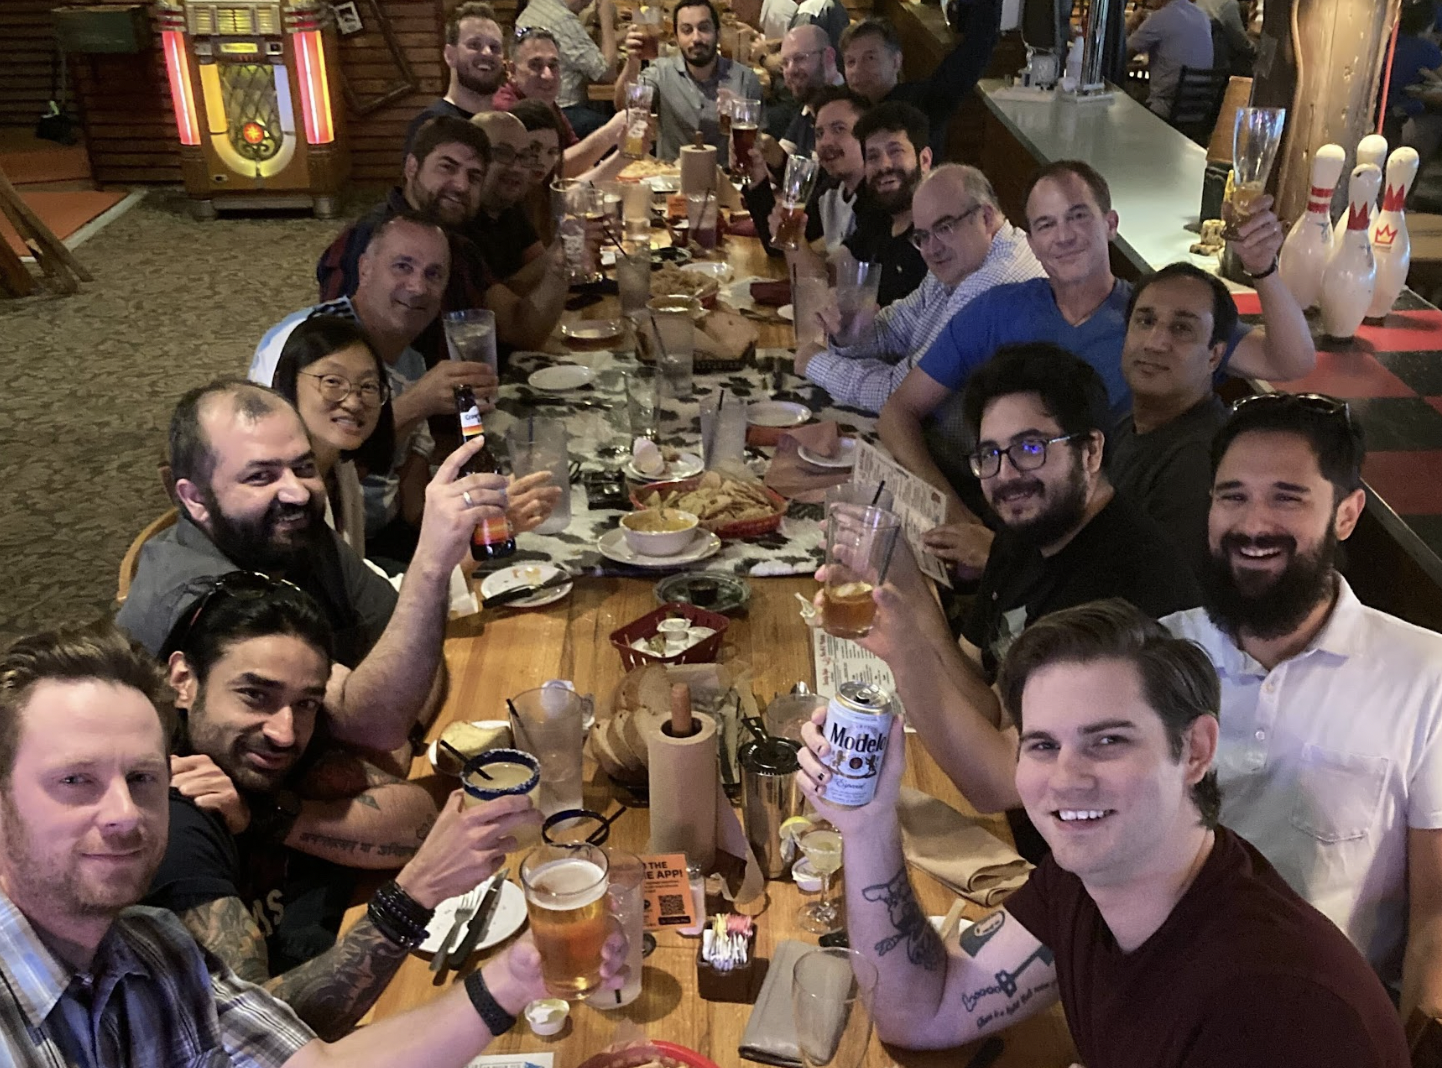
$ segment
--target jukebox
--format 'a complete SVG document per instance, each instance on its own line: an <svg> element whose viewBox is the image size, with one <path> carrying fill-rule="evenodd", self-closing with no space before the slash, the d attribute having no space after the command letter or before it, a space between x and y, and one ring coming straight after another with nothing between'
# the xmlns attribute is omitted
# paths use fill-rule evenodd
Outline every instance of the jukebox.
<svg viewBox="0 0 1442 1068"><path fill-rule="evenodd" d="M332 67L338 55L325 4L318 0L160 0L162 43L180 141L185 186L199 215L213 217L217 211L280 207L311 207L319 217L329 217L350 167L339 127L339 109L332 107Z"/></svg>

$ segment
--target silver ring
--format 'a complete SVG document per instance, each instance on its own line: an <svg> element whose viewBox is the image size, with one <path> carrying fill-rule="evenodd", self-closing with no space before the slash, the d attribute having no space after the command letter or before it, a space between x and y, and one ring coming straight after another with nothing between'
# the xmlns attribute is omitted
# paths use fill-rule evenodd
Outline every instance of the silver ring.
<svg viewBox="0 0 1442 1068"><path fill-rule="evenodd" d="M462 497L467 507L475 507L475 504L471 497L469 491L463 491Z"/></svg>

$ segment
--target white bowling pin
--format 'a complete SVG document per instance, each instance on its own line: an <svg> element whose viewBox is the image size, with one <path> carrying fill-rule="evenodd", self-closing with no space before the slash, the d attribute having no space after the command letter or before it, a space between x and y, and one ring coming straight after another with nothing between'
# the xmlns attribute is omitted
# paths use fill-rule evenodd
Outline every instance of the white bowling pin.
<svg viewBox="0 0 1442 1068"><path fill-rule="evenodd" d="M1321 296L1321 312L1324 331L1333 338L1348 339L1354 335L1369 307L1375 290L1376 267L1367 231L1370 204L1375 200L1375 191L1380 183L1380 169L1374 164L1363 164L1353 169L1349 184L1348 228L1324 275Z"/></svg>
<svg viewBox="0 0 1442 1068"><path fill-rule="evenodd" d="M1368 317L1383 317L1389 312L1406 283L1410 262L1410 240L1405 217L1406 198L1419 169L1420 160L1417 151L1410 147L1402 147L1393 152L1387 163L1385 192L1381 209L1377 214L1369 233L1377 268L1376 288L1368 313Z"/></svg>
<svg viewBox="0 0 1442 1068"><path fill-rule="evenodd" d="M1374 164L1381 170L1387 158L1388 144L1386 138L1376 134L1363 137L1357 144L1355 165ZM1348 224L1349 212L1344 211L1334 225L1334 238L1339 244ZM1376 213L1377 194L1375 191L1369 203L1369 213L1368 224L1369 230Z"/></svg>
<svg viewBox="0 0 1442 1068"><path fill-rule="evenodd" d="M1320 296L1322 279L1335 246L1330 210L1331 200L1345 164L1345 151L1340 145L1326 144L1318 150L1312 166L1311 187L1306 211L1293 225L1280 252L1279 275L1303 311L1316 304Z"/></svg>

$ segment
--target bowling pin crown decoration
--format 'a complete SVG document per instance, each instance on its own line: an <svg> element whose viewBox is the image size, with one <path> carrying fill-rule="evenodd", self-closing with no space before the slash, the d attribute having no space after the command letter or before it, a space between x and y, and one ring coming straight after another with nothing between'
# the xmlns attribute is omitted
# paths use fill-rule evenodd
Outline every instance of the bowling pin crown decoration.
<svg viewBox="0 0 1442 1068"><path fill-rule="evenodd" d="M1403 147L1393 152L1387 162L1385 191L1380 212L1376 215L1370 234L1376 265L1376 282L1374 294L1367 313L1370 318L1384 317L1392 308L1405 285L1410 264L1410 243L1405 214L1406 198L1418 171L1420 160L1416 149Z"/></svg>

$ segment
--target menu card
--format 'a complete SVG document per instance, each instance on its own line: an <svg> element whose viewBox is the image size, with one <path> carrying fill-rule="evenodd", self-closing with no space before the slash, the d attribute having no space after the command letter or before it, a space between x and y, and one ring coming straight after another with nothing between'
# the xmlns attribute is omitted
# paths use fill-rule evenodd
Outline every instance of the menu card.
<svg viewBox="0 0 1442 1068"><path fill-rule="evenodd" d="M831 635L819 627L811 627L812 644L816 683L815 693L829 699L834 697L841 683L851 680L861 680L880 687L892 695L893 707L898 714L904 713L893 675L884 660L852 641Z"/></svg>
<svg viewBox="0 0 1442 1068"><path fill-rule="evenodd" d="M946 501L941 491L919 477L906 470L871 444L858 437L853 481L859 483L883 481L894 497L892 510L901 518L902 527L920 568L927 576L950 589L951 583L947 568L942 561L924 549L921 538L923 533L946 522Z"/></svg>

